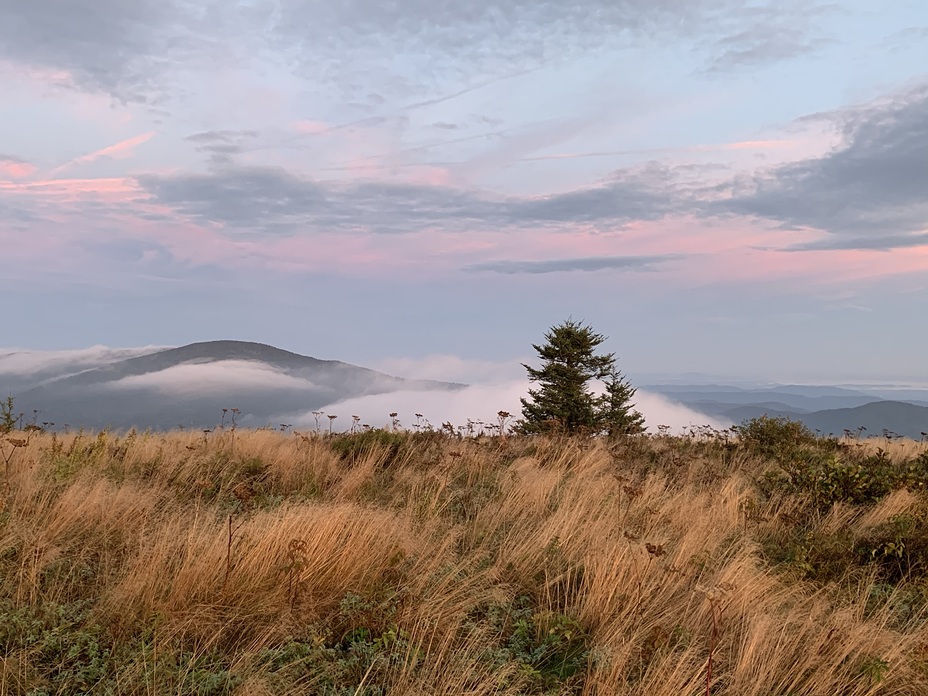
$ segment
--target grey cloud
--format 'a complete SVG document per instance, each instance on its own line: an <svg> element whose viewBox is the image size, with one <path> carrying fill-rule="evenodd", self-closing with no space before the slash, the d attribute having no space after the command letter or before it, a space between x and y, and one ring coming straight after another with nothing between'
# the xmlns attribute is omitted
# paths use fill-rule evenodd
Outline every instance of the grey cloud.
<svg viewBox="0 0 928 696"><path fill-rule="evenodd" d="M491 117L486 115L482 115L472 114L471 117L472 120L479 125L489 125L495 127L502 125L505 122L501 119Z"/></svg>
<svg viewBox="0 0 928 696"><path fill-rule="evenodd" d="M504 260L480 263L467 266L464 270L475 272L493 272L510 275L521 274L542 274L579 271L588 272L607 270L636 271L653 271L658 264L683 259L683 255L667 254L668 255L611 256L589 257L533 261Z"/></svg>
<svg viewBox="0 0 928 696"><path fill-rule="evenodd" d="M836 236L832 248L886 248L915 245L913 234L928 230L928 84L898 96L889 103L832 114L844 130L845 144L823 156L789 164L733 184L731 198L710 204L710 211L760 217L776 221L788 228L817 228Z"/></svg>
<svg viewBox="0 0 928 696"><path fill-rule="evenodd" d="M885 235L877 237L862 237L844 238L836 236L810 242L792 245L783 249L787 251L848 250L852 249L863 250L886 251L896 248L905 248L923 246L928 246L928 233L921 234L899 235Z"/></svg>
<svg viewBox="0 0 928 696"><path fill-rule="evenodd" d="M26 203L20 198L14 194L0 189L0 217L9 227L27 232L32 225L48 222L50 218L46 214L53 214L52 210L47 210L45 206L41 207Z"/></svg>
<svg viewBox="0 0 928 696"><path fill-rule="evenodd" d="M146 254L153 255L163 254L163 249L155 243L144 241L120 239L114 234L114 238L106 239L83 239L75 243L77 247L87 252L95 258L116 261L123 264L135 264L140 262L145 258Z"/></svg>
<svg viewBox="0 0 928 696"><path fill-rule="evenodd" d="M169 55L186 41L180 32L171 30L172 25L186 16L181 6L169 0L163 2L110 0L38 0L29 3L18 0L0 0L0 57L41 68L68 71L75 86L95 91L104 91L125 99L144 99L143 94L151 88L153 78L162 68Z"/></svg>
<svg viewBox="0 0 928 696"><path fill-rule="evenodd" d="M254 130L215 130L190 135L184 139L197 144L196 151L208 154L213 165L230 165L234 156L240 154L245 148L245 141L259 137L259 132Z"/></svg>
<svg viewBox="0 0 928 696"><path fill-rule="evenodd" d="M723 39L718 44L722 53L713 60L709 68L710 72L727 71L745 66L771 63L794 58L813 50L817 47L791 30L771 31L762 31L754 30L740 33Z"/></svg>
<svg viewBox="0 0 928 696"><path fill-rule="evenodd" d="M455 130L460 128L459 124L438 121L431 124L433 128L449 130Z"/></svg>
<svg viewBox="0 0 928 696"><path fill-rule="evenodd" d="M565 222L586 222L591 223L608 220L620 222L630 222L638 220L656 220L687 206L683 192L678 186L672 171L655 165L617 172L609 182L602 186L546 196L542 198L525 199L514 203L514 218L536 221Z"/></svg>
<svg viewBox="0 0 928 696"><path fill-rule="evenodd" d="M684 205L671 173L655 167L621 173L600 187L536 198L520 197L493 197L485 193L448 187L370 181L346 184L308 180L278 168L228 167L206 174L149 175L138 177L138 182L156 202L199 220L220 223L232 229L262 232L337 230L361 230L379 232L408 232L436 226L452 231L464 231L478 227L554 226L565 223L620 225L636 220L656 220Z"/></svg>
<svg viewBox="0 0 928 696"><path fill-rule="evenodd" d="M0 162L3 162L15 164L27 164L26 160L12 155L8 155L0 152Z"/></svg>
<svg viewBox="0 0 928 696"><path fill-rule="evenodd" d="M145 211L136 213L137 217L147 220L155 222L167 222L172 219L168 216L160 213L144 212Z"/></svg>
<svg viewBox="0 0 928 696"><path fill-rule="evenodd" d="M221 142L225 143L232 142L246 138L253 138L259 135L258 131L250 130L215 130L197 133L185 137L186 140L197 143L208 143Z"/></svg>
<svg viewBox="0 0 928 696"><path fill-rule="evenodd" d="M278 169L253 168L227 170L219 173L199 175L185 174L174 176L147 175L138 178L139 183L160 203L173 207L181 213L203 220L218 222L237 227L258 227L264 222L280 222L313 212L320 213L327 204L323 190L318 185L298 178Z"/></svg>
<svg viewBox="0 0 928 696"><path fill-rule="evenodd" d="M734 9L726 16L722 17L719 28L721 35L709 49L710 54L714 51L716 55L707 68L709 72L726 72L741 68L773 63L791 59L816 50L834 40L819 27L822 17L840 12L838 6L819 3L801 3L779 2L762 5L743 5Z"/></svg>
<svg viewBox="0 0 928 696"><path fill-rule="evenodd" d="M271 233L291 233L296 231L359 230L389 233L412 231L442 221L450 225L469 220L501 221L503 213L501 205L468 192L414 185L373 182L343 185L313 181L296 176L284 170L269 168L236 168L204 175L152 176L140 177L139 182L160 203L200 220L221 223L232 229Z"/></svg>

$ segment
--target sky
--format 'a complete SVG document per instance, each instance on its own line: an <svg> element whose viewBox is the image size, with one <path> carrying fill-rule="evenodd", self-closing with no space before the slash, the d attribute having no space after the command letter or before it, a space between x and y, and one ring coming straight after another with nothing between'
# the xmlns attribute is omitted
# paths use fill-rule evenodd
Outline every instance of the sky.
<svg viewBox="0 0 928 696"><path fill-rule="evenodd" d="M640 380L670 375L815 383L924 383L928 283L928 4L917 0L815 2L791 0L372 1L0 0L0 276L5 294L0 346L45 350L172 345L223 338L259 341L308 355L342 360L409 375L473 381L514 378L547 328L571 316L606 334L624 372Z"/></svg>

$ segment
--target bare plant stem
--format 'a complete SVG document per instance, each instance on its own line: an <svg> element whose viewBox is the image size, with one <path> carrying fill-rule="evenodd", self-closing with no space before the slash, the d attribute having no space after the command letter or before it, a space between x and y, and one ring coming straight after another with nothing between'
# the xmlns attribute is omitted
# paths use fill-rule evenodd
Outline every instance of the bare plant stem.
<svg viewBox="0 0 928 696"><path fill-rule="evenodd" d="M10 475L10 465L12 457L15 452L16 448L14 446L10 451L8 455L4 452L5 472L5 476L7 483L9 483Z"/></svg>
<svg viewBox="0 0 928 696"><path fill-rule="evenodd" d="M244 520L237 525L233 525L234 513L229 513L227 523L227 549L224 578L222 588L225 589L228 583L232 566L232 548L235 534L241 527L244 523Z"/></svg>
<svg viewBox="0 0 928 696"><path fill-rule="evenodd" d="M237 418L240 413L240 409L236 408L231 409L231 427L230 431L231 437L231 454L234 455L235 437L235 432L237 424Z"/></svg>

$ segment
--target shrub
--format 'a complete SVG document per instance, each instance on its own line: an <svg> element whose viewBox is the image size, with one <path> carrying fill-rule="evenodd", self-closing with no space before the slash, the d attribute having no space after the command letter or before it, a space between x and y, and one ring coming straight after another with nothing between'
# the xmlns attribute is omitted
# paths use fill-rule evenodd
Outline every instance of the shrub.
<svg viewBox="0 0 928 696"><path fill-rule="evenodd" d="M923 576L928 569L928 514L924 509L893 516L885 523L871 530L857 545L857 552L860 562L876 564L882 578L888 582L895 583L917 576Z"/></svg>
<svg viewBox="0 0 928 696"><path fill-rule="evenodd" d="M893 461L885 451L879 450L876 454L861 456L848 453L830 453L813 450L798 450L788 457L778 459L779 472L769 472L760 484L768 492L776 489L805 496L818 510L825 511L838 502L860 505L875 503L894 490L908 488L914 491L924 491L928 482L928 455L924 454L916 458L899 462Z"/></svg>
<svg viewBox="0 0 928 696"><path fill-rule="evenodd" d="M744 446L752 452L777 460L789 459L802 449L816 446L818 441L814 433L806 426L800 422L781 417L774 418L766 415L745 421L739 426L734 426L733 430L739 435Z"/></svg>

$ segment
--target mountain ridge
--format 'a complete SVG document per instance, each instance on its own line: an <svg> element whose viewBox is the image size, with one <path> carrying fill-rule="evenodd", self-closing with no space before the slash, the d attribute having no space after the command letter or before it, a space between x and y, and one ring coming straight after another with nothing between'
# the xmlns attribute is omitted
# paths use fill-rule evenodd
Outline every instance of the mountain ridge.
<svg viewBox="0 0 928 696"><path fill-rule="evenodd" d="M48 377L48 370L42 370L43 379L16 394L17 408L29 413L35 410L42 414L40 421L94 428L142 428L165 429L176 427L213 427L222 408L240 408L244 425L264 425L273 417L290 414L303 414L352 398L401 391L454 391L467 385L431 380L404 379L337 360L325 360L250 341L216 340L162 349L73 372L66 363L59 367L59 377Z"/></svg>
<svg viewBox="0 0 928 696"><path fill-rule="evenodd" d="M662 385L649 387L668 398L713 417L725 419L735 424L765 415L776 418L782 417L801 422L811 429L822 434L842 436L845 430L855 432L863 425L865 435L882 435L884 430L915 439L922 439L922 432L928 432L928 407L918 401L882 398L879 387L868 393L865 389L834 388L818 386L804 388L800 385L787 385L762 389L733 387L726 390L720 385ZM915 398L926 396L923 390L907 389L900 392Z"/></svg>

